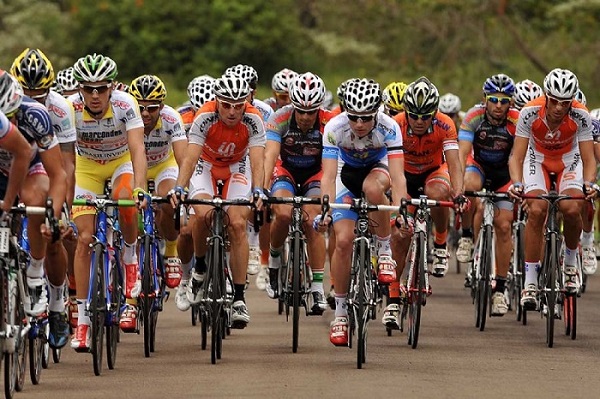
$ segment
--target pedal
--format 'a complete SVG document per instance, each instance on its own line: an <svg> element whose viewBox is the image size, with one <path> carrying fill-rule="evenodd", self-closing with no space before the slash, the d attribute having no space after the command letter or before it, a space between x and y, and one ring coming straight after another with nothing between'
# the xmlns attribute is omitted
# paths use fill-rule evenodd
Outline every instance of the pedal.
<svg viewBox="0 0 600 399"><path fill-rule="evenodd" d="M247 323L243 321L232 321L231 326L232 329L245 329L247 325Z"/></svg>

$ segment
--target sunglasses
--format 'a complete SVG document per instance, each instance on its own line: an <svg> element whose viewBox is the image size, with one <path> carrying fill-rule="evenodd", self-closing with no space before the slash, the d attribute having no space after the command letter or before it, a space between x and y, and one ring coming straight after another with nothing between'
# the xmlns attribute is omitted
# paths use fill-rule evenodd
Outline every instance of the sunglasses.
<svg viewBox="0 0 600 399"><path fill-rule="evenodd" d="M289 99L289 93L279 92L275 92L275 96L278 98L286 100Z"/></svg>
<svg viewBox="0 0 600 399"><path fill-rule="evenodd" d="M231 103L223 101L220 100L219 102L224 109L228 110L232 108L237 111L238 111L244 108L245 106L245 100L244 102L236 103Z"/></svg>
<svg viewBox="0 0 600 399"><path fill-rule="evenodd" d="M510 103L511 102L511 98L507 97L490 96L486 96L486 100L494 104L496 104L500 103L501 105L505 105Z"/></svg>
<svg viewBox="0 0 600 399"><path fill-rule="evenodd" d="M34 95L30 95L29 97L33 99L42 99L47 97L48 95L48 91L45 92L45 93Z"/></svg>
<svg viewBox="0 0 600 399"><path fill-rule="evenodd" d="M294 108L296 113L302 115L308 114L309 115L313 115L318 112L318 109L310 110L305 110L298 108Z"/></svg>
<svg viewBox="0 0 600 399"><path fill-rule="evenodd" d="M147 110L149 113L153 113L159 110L161 106L160 104L150 104L152 105L142 106L144 105L139 105L140 112L143 112Z"/></svg>
<svg viewBox="0 0 600 399"><path fill-rule="evenodd" d="M350 121L355 122L360 122L358 121L365 123L370 122L375 118L375 114L365 115L356 115L347 113L347 116Z"/></svg>
<svg viewBox="0 0 600 399"><path fill-rule="evenodd" d="M435 113L435 111L430 113L422 114L415 113L409 112L408 111L406 112L409 117L414 120L423 119L421 120L426 121L432 118Z"/></svg>
<svg viewBox="0 0 600 399"><path fill-rule="evenodd" d="M84 92L88 94L103 94L107 92L113 86L112 82L104 85L85 85L81 84L80 87L83 91Z"/></svg>
<svg viewBox="0 0 600 399"><path fill-rule="evenodd" d="M392 108L386 107L386 111L388 115L393 116L394 116L398 115L401 111L396 110Z"/></svg>
<svg viewBox="0 0 600 399"><path fill-rule="evenodd" d="M569 107L571 104L573 100L571 99L564 100L554 97L547 95L547 97L552 104L556 106L560 106L564 108L565 107Z"/></svg>
<svg viewBox="0 0 600 399"><path fill-rule="evenodd" d="M9 113L6 113L5 115L9 120L13 118L17 113L19 110L19 108L18 108L13 111Z"/></svg>

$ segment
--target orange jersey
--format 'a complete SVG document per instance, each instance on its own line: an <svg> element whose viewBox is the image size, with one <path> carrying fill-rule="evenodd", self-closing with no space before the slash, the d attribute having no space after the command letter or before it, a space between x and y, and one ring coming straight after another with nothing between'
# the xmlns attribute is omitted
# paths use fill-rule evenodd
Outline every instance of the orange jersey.
<svg viewBox="0 0 600 399"><path fill-rule="evenodd" d="M552 132L546 123L546 97L542 96L524 105L520 113L516 133L518 137L528 138L530 148L537 153L541 154L546 158L560 158L564 155L571 152L578 151L578 141L592 141L592 126L591 118L585 107L580 103L574 100L568 113L563 119L558 127Z"/></svg>
<svg viewBox="0 0 600 399"><path fill-rule="evenodd" d="M190 105L188 106L184 106L177 109L181 116L183 121L185 131L187 132L191 126L195 117L196 112L194 108Z"/></svg>
<svg viewBox="0 0 600 399"><path fill-rule="evenodd" d="M414 135L408 124L405 112L401 112L392 118L399 124L402 133L402 137L404 154L404 168L407 173L416 174L420 174L439 167L444 161L444 152L453 149L458 150L457 133L453 120L449 117L441 112L437 112L433 119L432 124L428 132L421 136Z"/></svg>
<svg viewBox="0 0 600 399"><path fill-rule="evenodd" d="M203 146L201 158L215 166L227 166L239 161L246 155L248 148L256 146L265 146L266 141L265 130L260 112L247 102L241 122L232 127L227 126L219 119L216 101L209 101L199 109L190 129L189 134L189 143Z"/></svg>

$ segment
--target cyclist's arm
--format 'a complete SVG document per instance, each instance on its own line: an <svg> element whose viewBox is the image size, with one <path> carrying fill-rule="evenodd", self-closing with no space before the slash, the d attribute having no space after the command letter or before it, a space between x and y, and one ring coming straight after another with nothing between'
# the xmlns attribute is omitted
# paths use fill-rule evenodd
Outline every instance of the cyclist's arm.
<svg viewBox="0 0 600 399"><path fill-rule="evenodd" d="M401 199L408 197L407 193L406 180L404 172L404 160L403 156L395 156L389 158L388 162L388 166L391 178L392 188L392 200L394 206L400 206Z"/></svg>
<svg viewBox="0 0 600 399"><path fill-rule="evenodd" d="M338 162L337 158L322 158L322 165L323 173L321 183L321 187L322 195L329 195L330 202L334 202L336 197L336 179L338 167Z"/></svg>
<svg viewBox="0 0 600 399"><path fill-rule="evenodd" d="M48 195L53 200L54 214L58 218L62 211L63 204L65 200L67 191L67 174L64 169L61 156L61 152L58 145L44 151L40 151L40 157L45 170L48 175L50 184L49 188Z"/></svg>
<svg viewBox="0 0 600 399"><path fill-rule="evenodd" d="M188 144L187 140L179 140L172 143L173 153L174 153L175 159L179 167L182 165L188 145Z"/></svg>
<svg viewBox="0 0 600 399"><path fill-rule="evenodd" d="M265 168L264 175L264 183L263 187L270 188L270 182L277 159L280 153L281 147L280 142L273 140L267 140L265 152L265 160L264 164Z"/></svg>
<svg viewBox="0 0 600 399"><path fill-rule="evenodd" d="M462 138L466 136L462 136L463 130L459 134L459 138L458 142L459 146L459 158L463 175L466 170L466 163L468 155L472 152L473 145L472 144L472 140L464 139Z"/></svg>
<svg viewBox="0 0 600 399"><path fill-rule="evenodd" d="M459 158L459 150L450 149L444 152L448 166L450 176L452 191L450 196L455 197L463 192L464 169Z"/></svg>
<svg viewBox="0 0 600 399"><path fill-rule="evenodd" d="M527 151L529 140L528 138L517 136L515 138L511 154L508 162L509 168L510 177L513 182L522 182L523 178L523 165Z"/></svg>
<svg viewBox="0 0 600 399"><path fill-rule="evenodd" d="M250 164L252 175L252 188L262 188L265 178L264 174L265 174L264 166L265 148L262 146L253 146L249 148L249 152Z"/></svg>
<svg viewBox="0 0 600 399"><path fill-rule="evenodd" d="M189 185L189 181L201 155L203 150L203 146L195 143L189 143L187 147L185 155L181 165L180 166L179 174L177 180L177 186L186 187Z"/></svg>
<svg viewBox="0 0 600 399"><path fill-rule="evenodd" d="M594 145L594 149L595 159L597 163L600 163L600 143L595 143Z"/></svg>
<svg viewBox="0 0 600 399"><path fill-rule="evenodd" d="M581 157L583 164L583 176L585 182L595 182L596 174L596 161L594 153L594 143L590 140L579 142L579 146Z"/></svg>
<svg viewBox="0 0 600 399"><path fill-rule="evenodd" d="M147 181L147 163L144 140L144 127L136 127L138 128L133 128L127 131L127 137L129 152L130 152L134 175L134 188L141 188L146 189Z"/></svg>
<svg viewBox="0 0 600 399"><path fill-rule="evenodd" d="M3 209L6 210L10 209L27 175L31 158L31 146L24 137L13 124L10 124L9 131L0 141L0 147L6 150L12 154L13 158L9 174L7 187L3 201Z"/></svg>
<svg viewBox="0 0 600 399"><path fill-rule="evenodd" d="M67 190L66 201L70 209L74 197L75 181L75 143L73 142L71 143L61 143L60 145L63 167L66 174L67 184Z"/></svg>

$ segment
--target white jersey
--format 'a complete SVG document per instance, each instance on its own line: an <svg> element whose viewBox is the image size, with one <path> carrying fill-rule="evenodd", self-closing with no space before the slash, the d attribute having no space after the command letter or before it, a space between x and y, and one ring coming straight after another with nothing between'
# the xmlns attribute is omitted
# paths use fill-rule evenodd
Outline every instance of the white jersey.
<svg viewBox="0 0 600 399"><path fill-rule="evenodd" d="M6 136L7 136L9 132L13 129L12 125L7 118L4 113L0 112L0 140L1 140Z"/></svg>
<svg viewBox="0 0 600 399"><path fill-rule="evenodd" d="M137 101L130 94L117 90L113 90L111 95L109 108L104 116L99 120L94 119L84 108L83 102L79 93L74 94L68 98L73 103L77 134L77 151L79 156L99 162L105 162L117 159L128 152L127 130L144 127Z"/></svg>
<svg viewBox="0 0 600 399"><path fill-rule="evenodd" d="M273 113L274 112L272 108L269 105L262 101L258 99L254 99L252 102L253 106L258 109L262 116L264 122L268 121L270 117Z"/></svg>
<svg viewBox="0 0 600 399"><path fill-rule="evenodd" d="M51 119L54 133L60 144L72 143L76 142L75 116L73 106L69 101L60 94L52 90L50 90L44 104L47 109Z"/></svg>
<svg viewBox="0 0 600 399"><path fill-rule="evenodd" d="M350 126L346 111L330 120L325 126L323 137L323 158L340 160L352 167L357 168L370 166L380 161L387 163L387 159L403 156L401 131L397 122L386 114L378 112L376 124L373 129L367 136L360 138L354 134Z"/></svg>
<svg viewBox="0 0 600 399"><path fill-rule="evenodd" d="M165 105L160 112L160 116L154 129L144 137L148 167L152 167L168 159L172 153L172 143L183 140L187 140L186 132L183 127L183 122L180 114L170 106Z"/></svg>

